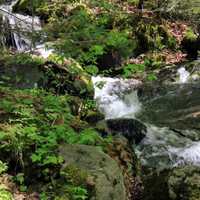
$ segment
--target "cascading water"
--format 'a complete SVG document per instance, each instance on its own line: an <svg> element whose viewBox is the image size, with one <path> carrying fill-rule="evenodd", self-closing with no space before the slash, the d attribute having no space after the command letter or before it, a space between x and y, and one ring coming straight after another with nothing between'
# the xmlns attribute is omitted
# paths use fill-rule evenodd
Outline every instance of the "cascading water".
<svg viewBox="0 0 200 200"><path fill-rule="evenodd" d="M99 106L100 111L104 114L106 119L110 119L124 117L128 117L130 116L134 117L136 113L140 110L141 106L137 96L137 90L134 89L139 86L142 82L135 80L127 80L123 81L122 79L117 79L101 77L92 77L92 81L95 88L95 93L94 98L97 102Z"/></svg>
<svg viewBox="0 0 200 200"><path fill-rule="evenodd" d="M179 83L186 83L188 80L190 76L190 73L183 67L182 67L178 69L179 77Z"/></svg>
<svg viewBox="0 0 200 200"><path fill-rule="evenodd" d="M147 132L146 136L136 148L136 152L140 158L144 166L156 168L170 167L172 166L189 164L196 165L200 165L200 134L199 127L195 127L200 121L198 113L200 113L200 104L199 100L200 96L200 92L199 83L191 84L187 84L188 76L182 76L183 70L179 70L180 78L180 84L173 84L170 86L166 86L159 94L147 97L148 92L142 97L138 97L137 90L138 86L142 86L140 82L135 80L124 80L115 78L95 77L92 78L95 90L95 96L94 96L100 111L104 114L106 119L123 118L136 118L143 122L147 128Z"/></svg>
<svg viewBox="0 0 200 200"><path fill-rule="evenodd" d="M42 57L46 58L52 53L52 49L48 50L46 49L44 44L40 44L40 41L37 41L35 45L37 46L34 48L32 43L33 37L32 39L32 34L33 32L37 32L41 30L41 25L39 17L36 16L34 17L11 12L14 4L15 6L16 0L13 1L10 1L2 5L0 5L0 14L2 15L3 23L7 26L8 30L4 30L10 33L7 39L5 36L4 43L5 41L6 45L15 49L19 52L26 52L32 50L37 53L39 53Z"/></svg>
<svg viewBox="0 0 200 200"><path fill-rule="evenodd" d="M31 16L27 16L15 13L12 12L12 8L16 1L12 1L11 3L4 4L0 6L1 12L3 19L4 23L8 23L11 33L11 39L12 37L11 43L10 45L14 47L19 51L23 51L30 50L31 44L31 42L30 35L32 31L37 31L41 30L41 26L39 18L37 17L32 18Z"/></svg>

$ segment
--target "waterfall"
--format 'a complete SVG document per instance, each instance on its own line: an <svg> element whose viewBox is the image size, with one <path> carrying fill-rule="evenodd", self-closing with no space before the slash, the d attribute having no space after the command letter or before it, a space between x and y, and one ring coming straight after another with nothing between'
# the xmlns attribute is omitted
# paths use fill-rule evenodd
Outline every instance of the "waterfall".
<svg viewBox="0 0 200 200"><path fill-rule="evenodd" d="M54 50L50 49L49 50L45 48L45 44L41 44L40 41L36 41L35 47L33 47L33 33L41 31L42 27L41 28L41 23L39 17L36 16L34 17L26 15L19 14L17 13L13 13L12 10L13 4L14 6L17 1L15 0L4 4L0 6L0 13L2 16L4 26L7 26L8 30L4 30L8 33L9 31L9 38L10 39L6 38L4 40L8 47L14 48L15 49L19 52L28 52L31 50L37 54L41 55L42 57L47 58L53 51ZM8 42L5 40L9 40Z"/></svg>
<svg viewBox="0 0 200 200"><path fill-rule="evenodd" d="M0 11L3 18L3 21L4 23L8 23L11 34L12 41L10 44L10 46L16 48L17 51L22 52L28 50L30 50L32 44L31 37L32 31L39 31L41 30L41 26L39 17L35 17L27 16L21 14L13 13L12 10L13 5L17 2L16 1L12 1L11 3L4 4L0 6L1 11Z"/></svg>

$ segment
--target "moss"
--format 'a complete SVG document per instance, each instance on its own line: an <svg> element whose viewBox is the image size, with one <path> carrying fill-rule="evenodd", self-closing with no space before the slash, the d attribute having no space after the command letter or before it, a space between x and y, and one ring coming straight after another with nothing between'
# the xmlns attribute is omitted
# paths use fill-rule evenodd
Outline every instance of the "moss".
<svg viewBox="0 0 200 200"><path fill-rule="evenodd" d="M73 165L68 165L68 166L63 169L62 168L61 175L61 176L65 178L66 180L67 181L74 186L85 186L86 184L86 182L88 175L86 171L80 169Z"/></svg>
<svg viewBox="0 0 200 200"><path fill-rule="evenodd" d="M185 34L184 38L185 40L196 41L198 39L198 35L196 35L194 31L190 28L188 28Z"/></svg>
<svg viewBox="0 0 200 200"><path fill-rule="evenodd" d="M170 174L168 182L169 190L169 194L171 199L176 200L182 199L183 200L199 200L200 194L200 168L191 166L186 166L186 167L174 169L172 173Z"/></svg>
<svg viewBox="0 0 200 200"><path fill-rule="evenodd" d="M13 198L12 194L8 191L6 190L4 185L0 184L0 200L13 200Z"/></svg>

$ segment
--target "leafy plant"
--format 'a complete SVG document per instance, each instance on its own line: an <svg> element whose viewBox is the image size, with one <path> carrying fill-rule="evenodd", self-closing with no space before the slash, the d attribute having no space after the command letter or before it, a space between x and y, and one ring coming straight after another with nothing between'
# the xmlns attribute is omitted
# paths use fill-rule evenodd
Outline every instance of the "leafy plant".
<svg viewBox="0 0 200 200"><path fill-rule="evenodd" d="M95 75L97 75L99 71L98 67L94 65L89 65L85 67L86 72L94 76Z"/></svg>
<svg viewBox="0 0 200 200"><path fill-rule="evenodd" d="M6 54L4 54L1 59L2 60L3 60L5 65L8 66L13 66L17 65L24 66L31 66L36 67L34 66L39 66L44 63L44 60L42 58L38 57L33 57L32 55L25 53L18 53L14 55Z"/></svg>
<svg viewBox="0 0 200 200"><path fill-rule="evenodd" d="M3 173L7 171L8 167L6 163L3 163L0 159L0 175Z"/></svg>
<svg viewBox="0 0 200 200"><path fill-rule="evenodd" d="M72 197L72 200L86 200L88 196L88 193L86 189L79 187L73 187L69 188L69 191Z"/></svg>
<svg viewBox="0 0 200 200"><path fill-rule="evenodd" d="M25 182L24 174L22 173L18 173L14 178L14 180L19 186L20 191L25 192L27 190L27 186L25 186L24 180Z"/></svg>
<svg viewBox="0 0 200 200"><path fill-rule="evenodd" d="M149 74L148 73L147 80L152 81L153 81L157 80L157 76L153 73Z"/></svg>
<svg viewBox="0 0 200 200"><path fill-rule="evenodd" d="M13 200L13 198L12 194L8 191L6 189L3 185L0 184L0 200Z"/></svg>
<svg viewBox="0 0 200 200"><path fill-rule="evenodd" d="M185 39L188 40L194 41L197 40L198 37L191 28L188 28L186 31L185 35Z"/></svg>
<svg viewBox="0 0 200 200"><path fill-rule="evenodd" d="M106 138L102 138L93 128L85 128L77 132L71 127L71 123L74 118L71 114L68 103L67 102L69 97L65 96L55 96L45 91L37 89L29 90L11 90L7 88L0 88L0 94L4 93L0 109L4 110L9 116L9 120L0 125L0 153L2 160L9 164L14 163L16 172L15 182L17 182L21 191L25 191L27 187L26 183L30 176L35 176L31 174L36 172L35 178L39 177L47 182L51 182L59 173L60 167L63 162L63 158L58 153L58 148L61 143L76 144L94 145L102 147L108 142ZM74 194L73 199L86 199L87 193L79 188L81 190L69 190ZM93 109L95 105L94 101L86 100L85 105L86 109ZM7 169L5 164L0 163L1 174ZM69 182L68 186L73 186ZM81 185L76 185L74 186L78 187ZM31 170L26 170L28 168Z"/></svg>
<svg viewBox="0 0 200 200"><path fill-rule="evenodd" d="M126 78L131 77L131 75L133 75L135 73L139 73L144 72L145 68L145 65L143 64L129 64L123 67L123 77Z"/></svg>

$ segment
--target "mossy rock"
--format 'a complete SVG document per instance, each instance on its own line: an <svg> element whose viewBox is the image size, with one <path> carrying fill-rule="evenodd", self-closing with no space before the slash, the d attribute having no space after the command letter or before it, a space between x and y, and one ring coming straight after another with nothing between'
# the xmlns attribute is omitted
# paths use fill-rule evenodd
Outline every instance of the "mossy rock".
<svg viewBox="0 0 200 200"><path fill-rule="evenodd" d="M186 166L186 167L174 169L170 174L168 182L169 192L170 199L175 200L200 200L200 168L198 167L190 166Z"/></svg>
<svg viewBox="0 0 200 200"><path fill-rule="evenodd" d="M126 193L123 176L121 170L118 165L113 159L96 147L85 145L64 145L60 147L60 155L64 157L65 162L63 165L63 169L67 169L65 168L72 165L84 171L91 177L93 177L93 179L95 190L93 197L89 198L92 200L127 200Z"/></svg>
<svg viewBox="0 0 200 200"><path fill-rule="evenodd" d="M144 195L144 200L200 200L200 167L196 166L182 166L172 169L167 169L163 170L160 172L152 171L146 174L143 179L145 184Z"/></svg>
<svg viewBox="0 0 200 200"><path fill-rule="evenodd" d="M101 113L97 111L95 111L89 110L85 118L86 121L91 124L95 124L100 121L104 119L104 115Z"/></svg>

